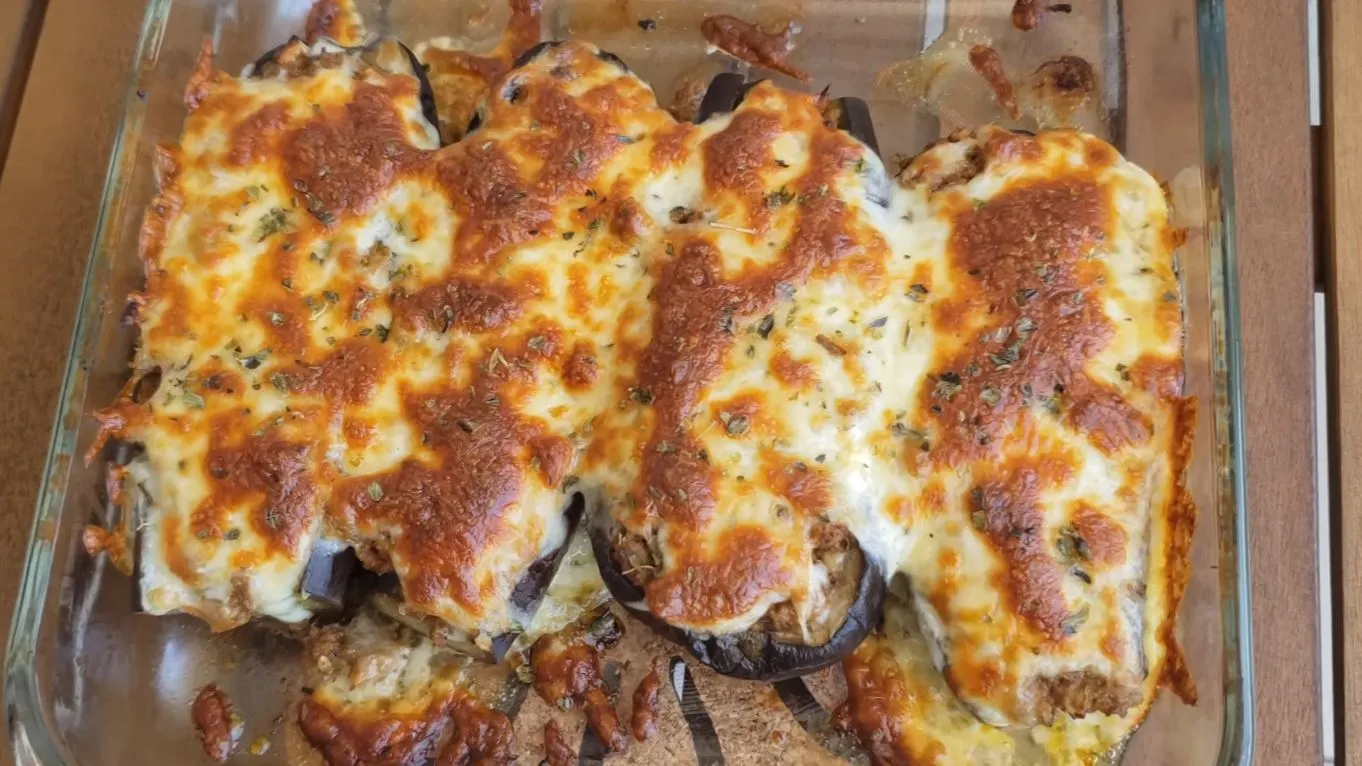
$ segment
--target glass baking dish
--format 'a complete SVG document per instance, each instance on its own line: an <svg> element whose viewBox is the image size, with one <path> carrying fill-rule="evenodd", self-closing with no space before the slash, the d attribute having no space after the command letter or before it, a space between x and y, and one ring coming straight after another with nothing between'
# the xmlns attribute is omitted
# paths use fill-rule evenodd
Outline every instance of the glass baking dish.
<svg viewBox="0 0 1362 766"><path fill-rule="evenodd" d="M1201 512L1192 549L1192 578L1179 618L1181 637L1201 699L1191 708L1165 693L1124 750L1122 763L1172 766L1246 763L1251 760L1252 683L1243 494L1236 274L1222 9L1219 0L1102 0L1052 8L1033 32L1012 26L1012 0L802 0L796 3L725 0L550 0L545 6L546 38L584 37L619 55L655 89L664 104L689 81L741 66L706 50L698 25L707 14L729 12L770 26L793 20L802 26L792 60L837 95L867 99L886 161L910 156L957 125L1007 120L982 79L964 70L922 87L922 64L902 64L925 50L989 42L1010 71L1022 76L1061 54L1083 57L1097 75L1097 88L1071 121L1099 133L1165 183L1187 237L1178 257L1185 298L1187 390L1202 401L1188 485ZM127 377L132 335L120 321L125 296L143 280L136 247L139 223L153 189L152 147L177 138L183 119L182 91L204 36L212 38L220 67L233 72L303 28L307 0L150 0L127 92L125 112L111 161L6 657L6 701L10 740L20 765L204 762L187 710L195 690L212 680L226 688L248 723L247 736L283 737L284 715L297 682L297 646L270 626L254 625L217 636L189 617L152 618L134 613L130 581L102 560L88 557L81 546L82 526L108 513L100 488L101 465L83 463L96 428L89 412L111 401ZM733 682L709 701L723 751L731 760L761 762L775 752L787 763L834 759L793 721L791 710ZM486 46L496 37L507 10L493 0L375 0L362 4L371 29L409 42L447 34ZM249 756L243 746L232 762L291 763L287 747ZM755 716L769 737L759 749L739 735Z"/></svg>

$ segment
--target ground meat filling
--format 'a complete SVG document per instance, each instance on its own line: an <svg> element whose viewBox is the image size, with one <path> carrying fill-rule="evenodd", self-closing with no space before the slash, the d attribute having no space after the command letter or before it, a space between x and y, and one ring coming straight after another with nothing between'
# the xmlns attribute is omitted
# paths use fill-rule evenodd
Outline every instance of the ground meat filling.
<svg viewBox="0 0 1362 766"><path fill-rule="evenodd" d="M793 602L786 601L775 604L746 632L752 640L742 644L760 643L759 638L793 645L820 646L829 642L845 622L856 600L865 560L861 549L848 529L842 525L821 523L810 534L814 562L825 569L828 576L818 609L803 622ZM643 535L622 532L617 534L613 554L616 565L629 581L641 589L652 581L659 559Z"/></svg>

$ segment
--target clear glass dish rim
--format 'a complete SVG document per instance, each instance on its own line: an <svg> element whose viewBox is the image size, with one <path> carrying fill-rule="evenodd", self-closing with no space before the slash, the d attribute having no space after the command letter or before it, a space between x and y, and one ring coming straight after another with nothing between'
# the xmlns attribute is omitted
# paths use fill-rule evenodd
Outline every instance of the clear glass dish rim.
<svg viewBox="0 0 1362 766"><path fill-rule="evenodd" d="M1224 710L1217 766L1251 765L1254 746L1252 629L1244 479L1243 404L1237 261L1235 257L1234 196L1223 0L1197 0L1197 39L1207 212L1207 244L1218 279L1212 278L1212 326L1216 398L1227 406L1214 408L1215 434L1226 434L1228 460L1220 477L1221 508L1233 504L1234 516L1229 524L1217 514L1220 532L1235 552L1233 587L1227 588L1221 609L1226 652ZM35 674L44 603L52 574L53 540L45 531L60 521L75 451L88 380L88 360L92 358L113 258L102 258L129 196L123 179L127 152L135 151L147 106L138 94L143 76L158 58L165 25L174 0L149 0L123 101L123 117L112 148L92 244L87 259L75 325L46 457L5 657L4 690L7 738L17 764L66 765L41 713Z"/></svg>

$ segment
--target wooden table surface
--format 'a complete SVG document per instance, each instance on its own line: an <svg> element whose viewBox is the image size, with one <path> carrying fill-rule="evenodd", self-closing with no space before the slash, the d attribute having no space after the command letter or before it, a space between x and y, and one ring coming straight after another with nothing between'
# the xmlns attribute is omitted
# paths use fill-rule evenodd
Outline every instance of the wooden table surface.
<svg viewBox="0 0 1362 766"><path fill-rule="evenodd" d="M1320 763L1321 756L1315 579L1312 290L1314 283L1304 4L1265 0L1224 0L1227 10L1239 273L1242 300L1249 524L1257 698L1255 761L1271 766ZM87 255L144 3L129 0L49 0L0 188L0 356L0 466L0 616L11 613ZM24 14L5 11L24 3L11 0L0 8L0 46L13 43ZM0 77L8 71L0 47Z"/></svg>
<svg viewBox="0 0 1362 766"><path fill-rule="evenodd" d="M1362 223L1357 214L1362 205L1362 131L1357 130L1362 111L1357 95L1362 88L1362 53L1354 43L1362 32L1362 6L1342 0L1328 3L1322 8L1330 30L1323 35L1324 163L1323 210L1334 225L1322 233L1331 295L1328 304L1331 327L1329 342L1335 383L1330 409L1335 415L1331 437L1335 507L1334 546L1336 609L1341 628L1335 632L1340 659L1338 728L1344 733L1339 747L1362 758L1362 410L1348 394L1362 391L1362 359L1354 339L1362 329Z"/></svg>

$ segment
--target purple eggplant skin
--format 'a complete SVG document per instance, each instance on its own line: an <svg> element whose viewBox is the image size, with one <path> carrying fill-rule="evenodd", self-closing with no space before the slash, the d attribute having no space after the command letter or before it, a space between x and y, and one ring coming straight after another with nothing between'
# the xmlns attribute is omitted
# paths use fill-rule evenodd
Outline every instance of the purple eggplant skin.
<svg viewBox="0 0 1362 766"><path fill-rule="evenodd" d="M808 674L835 663L855 649L880 622L887 578L879 564L861 552L862 567L857 586L857 594L842 624L825 645L809 646L781 642L756 629L729 635L705 635L672 625L652 614L647 608L644 591L624 574L614 553L615 526L605 513L595 513L589 530L593 552L603 580L613 597L632 615L662 636L684 647L698 660L721 674L745 680L774 682Z"/></svg>
<svg viewBox="0 0 1362 766"><path fill-rule="evenodd" d="M353 548L319 540L314 546L305 567L300 590L309 603L328 611L337 611L344 607L348 588L352 574L358 565L358 558Z"/></svg>
<svg viewBox="0 0 1362 766"><path fill-rule="evenodd" d="M844 97L837 99L839 110L838 128L858 139L878 155L880 153L868 105L863 99L852 97Z"/></svg>
<svg viewBox="0 0 1362 766"><path fill-rule="evenodd" d="M531 616L537 611L567 551L568 544L582 518L585 505L585 497L580 493L573 493L565 513L567 532L562 545L552 552L534 561L515 586L510 597L512 607L526 615Z"/></svg>
<svg viewBox="0 0 1362 766"><path fill-rule="evenodd" d="M741 102L754 83L748 83L743 75L725 71L715 76L708 86L695 116L695 123L702 123L714 115L732 112Z"/></svg>
<svg viewBox="0 0 1362 766"><path fill-rule="evenodd" d="M419 99L422 106L422 113L427 122L438 130L439 123L438 116L438 110L432 86L427 76L426 69L414 52L407 45L398 43L407 56L411 69L411 74L418 80L419 90Z"/></svg>
<svg viewBox="0 0 1362 766"><path fill-rule="evenodd" d="M141 586L143 563L142 551L144 540L140 525L134 529L132 544L133 548L133 567L131 581L131 590L132 612L138 614L146 612Z"/></svg>

